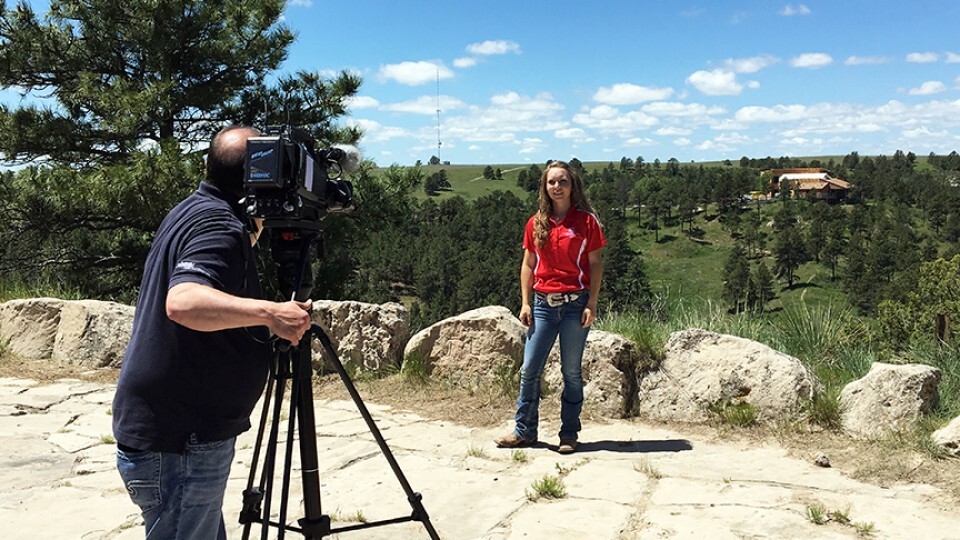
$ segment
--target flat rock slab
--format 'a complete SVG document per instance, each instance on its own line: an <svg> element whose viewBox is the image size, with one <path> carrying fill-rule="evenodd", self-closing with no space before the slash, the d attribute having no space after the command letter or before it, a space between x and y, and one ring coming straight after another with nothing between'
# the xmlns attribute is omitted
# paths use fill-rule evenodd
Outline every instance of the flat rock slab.
<svg viewBox="0 0 960 540"><path fill-rule="evenodd" d="M761 538L807 539L856 538L854 527L833 523L814 525L806 515L811 504L846 512L852 522L872 523L874 539L960 538L960 516L949 505L950 498L936 487L920 484L894 485L882 488L847 478L841 470L820 468L775 445L716 442L677 429L626 421L586 425L577 454L559 455L553 439L522 451L495 448L493 440L505 430L471 428L369 403L373 415L411 488L423 495L423 505L441 538L499 540L556 538L588 540L666 538L724 539ZM114 447L109 442L109 403L113 388L69 381L45 385L25 380L0 379L0 404L32 407L14 416L0 414L0 520L3 539L65 538L134 540L144 537L139 514L124 490L114 469ZM355 520L380 520L409 516L412 509L399 482L352 401L315 401L315 409L322 512L332 517L334 528L355 524ZM224 507L229 537L241 537L237 520L253 454L255 431L240 436ZM409 522L335 535L331 538L374 540L428 538L422 523ZM535 500L533 484L547 476L562 477L566 498ZM288 523L303 517L299 465L295 451ZM272 507L275 520L280 496L276 495ZM557 426L543 426L546 434ZM260 538L259 527L250 536Z"/></svg>

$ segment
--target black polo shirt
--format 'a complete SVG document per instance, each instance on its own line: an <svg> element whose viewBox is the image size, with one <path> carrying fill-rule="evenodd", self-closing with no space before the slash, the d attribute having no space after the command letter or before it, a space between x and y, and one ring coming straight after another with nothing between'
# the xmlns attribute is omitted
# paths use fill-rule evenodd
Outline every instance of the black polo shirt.
<svg viewBox="0 0 960 540"><path fill-rule="evenodd" d="M166 315L167 291L175 285L186 282L199 283L236 296L258 298L262 296L253 251L237 197L203 181L197 191L179 204L164 219L155 237L148 256L137 303L132 335L126 351L113 404L113 427L116 440L121 445L135 449L182 452L187 441L194 433L200 441L217 441L235 436L250 428L249 417L265 385L269 359L268 333L265 327L233 329L214 332L194 331L172 321Z"/></svg>

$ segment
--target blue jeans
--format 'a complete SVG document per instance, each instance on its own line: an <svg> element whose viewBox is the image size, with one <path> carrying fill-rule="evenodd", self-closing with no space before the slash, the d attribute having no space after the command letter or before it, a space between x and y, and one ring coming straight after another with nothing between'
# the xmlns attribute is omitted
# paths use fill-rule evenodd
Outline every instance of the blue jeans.
<svg viewBox="0 0 960 540"><path fill-rule="evenodd" d="M222 512L222 504L227 481L234 454L235 438L214 442L197 442L193 436L182 454L151 451L126 452L117 449L117 467L132 501L140 507L144 520L146 538L160 540L186 539L205 540L226 540L226 535Z"/></svg>
<svg viewBox="0 0 960 540"><path fill-rule="evenodd" d="M541 396L541 376L549 353L559 334L561 370L563 378L563 390L561 395L560 438L576 440L581 427L580 420L583 398L583 382L581 372L582 358L589 328L582 328L581 315L588 302L589 294L583 294L574 301L553 308L538 296L534 298L532 322L527 332L521 376L520 392L515 420L516 424L515 433L524 440L535 441L538 437L539 403Z"/></svg>

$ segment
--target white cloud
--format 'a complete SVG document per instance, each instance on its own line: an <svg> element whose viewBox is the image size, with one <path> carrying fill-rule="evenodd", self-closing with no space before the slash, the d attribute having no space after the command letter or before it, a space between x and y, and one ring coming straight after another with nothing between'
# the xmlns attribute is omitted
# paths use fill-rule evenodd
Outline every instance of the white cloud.
<svg viewBox="0 0 960 540"><path fill-rule="evenodd" d="M640 137L633 137L625 140L623 146L627 147L644 146L651 146L656 144L656 141L648 138Z"/></svg>
<svg viewBox="0 0 960 540"><path fill-rule="evenodd" d="M742 92L743 87L740 83L736 81L736 76L733 72L720 69L709 71L701 70L694 73L687 78L687 83L691 84L703 94L715 96L718 95L738 95Z"/></svg>
<svg viewBox="0 0 960 540"><path fill-rule="evenodd" d="M609 87L602 87L597 90L592 99L600 103L615 105L629 105L649 101L666 99L672 96L675 91L671 88L661 88L640 86L628 83L619 83Z"/></svg>
<svg viewBox="0 0 960 540"><path fill-rule="evenodd" d="M724 65L731 71L735 73L755 73L778 62L776 57L768 55L759 56L735 59L731 58L724 61Z"/></svg>
<svg viewBox="0 0 960 540"><path fill-rule="evenodd" d="M592 109L587 113L581 113L573 116L573 122L604 133L616 133L622 135L628 135L636 131L650 128L658 124L658 119L641 111L631 111L622 113L613 108L601 105Z"/></svg>
<svg viewBox="0 0 960 540"><path fill-rule="evenodd" d="M917 63L933 63L939 61L939 55L934 52L915 52L913 53L909 53L906 57L906 62Z"/></svg>
<svg viewBox="0 0 960 540"><path fill-rule="evenodd" d="M892 60L888 57L878 56L857 56L853 55L848 57L844 62L845 65L876 65L889 63Z"/></svg>
<svg viewBox="0 0 960 540"><path fill-rule="evenodd" d="M680 146L683 147L688 146L691 144L691 140L687 138L678 138L673 141L673 142L676 146Z"/></svg>
<svg viewBox="0 0 960 540"><path fill-rule="evenodd" d="M945 130L934 132L925 126L920 127L915 129L905 130L902 133L903 136L910 139L933 138L941 139L951 137L949 131Z"/></svg>
<svg viewBox="0 0 960 540"><path fill-rule="evenodd" d="M554 132L554 137L561 139L567 139L582 140L587 138L587 134L583 129L579 128L567 128L565 129L561 129Z"/></svg>
<svg viewBox="0 0 960 540"><path fill-rule="evenodd" d="M381 109L386 111L401 112L426 115L435 115L437 108L437 96L423 96L409 101L381 105ZM441 111L447 111L465 108L466 104L457 98L444 95L440 95L440 105Z"/></svg>
<svg viewBox="0 0 960 540"><path fill-rule="evenodd" d="M392 80L398 83L410 86L416 86L435 82L439 76L440 79L449 79L454 77L454 73L448 68L438 63L425 61L411 62L408 61L397 64L392 64L380 67L378 75L382 80Z"/></svg>
<svg viewBox="0 0 960 540"><path fill-rule="evenodd" d="M482 147L478 145L474 144L473 144L469 146L468 145L467 150L473 151L477 151L482 149Z"/></svg>
<svg viewBox="0 0 960 540"><path fill-rule="evenodd" d="M938 94L947 91L946 85L940 81L926 81L916 88L910 89L908 93L911 95L920 95L922 96Z"/></svg>
<svg viewBox="0 0 960 540"><path fill-rule="evenodd" d="M813 12L804 4L799 4L795 7L788 3L779 13L783 16L809 15Z"/></svg>
<svg viewBox="0 0 960 540"><path fill-rule="evenodd" d="M960 63L960 54L959 54L952 52L946 52L945 55L946 56L945 61L947 63Z"/></svg>
<svg viewBox="0 0 960 540"><path fill-rule="evenodd" d="M483 42L470 44L465 49L470 53L476 55L500 55L510 53L514 53L518 54L521 52L520 47L516 42L503 40L488 40Z"/></svg>
<svg viewBox="0 0 960 540"><path fill-rule="evenodd" d="M826 66L833 62L833 58L829 55L825 53L805 53L793 58L790 62L791 66L799 68L810 68L814 69Z"/></svg>
<svg viewBox="0 0 960 540"><path fill-rule="evenodd" d="M473 142L516 142L518 133L535 133L552 132L570 127L568 122L560 118L559 113L565 108L549 94L545 93L530 97L513 92L492 96L489 107L473 106L467 107L462 114L448 115L443 122L444 140L457 140ZM424 137L430 135L425 129Z"/></svg>
<svg viewBox="0 0 960 540"><path fill-rule="evenodd" d="M477 59L470 57L461 57L463 58L458 58L453 61L454 67L461 68L467 68L475 66L477 63Z"/></svg>
<svg viewBox="0 0 960 540"><path fill-rule="evenodd" d="M715 106L708 107L702 104L696 103L662 102L654 102L641 107L642 111L651 115L656 116L691 117L706 117L725 113L727 111L723 107Z"/></svg>
<svg viewBox="0 0 960 540"><path fill-rule="evenodd" d="M379 101L369 96L354 96L347 99L345 104L349 109L353 110L375 108L380 105Z"/></svg>
<svg viewBox="0 0 960 540"><path fill-rule="evenodd" d="M676 127L664 127L655 131L656 135L667 136L684 136L692 134L692 130Z"/></svg>
<svg viewBox="0 0 960 540"><path fill-rule="evenodd" d="M351 126L356 126L361 128L363 132L362 142L384 142L395 138L408 137L412 134L402 128L389 126L385 126L373 120L363 119L350 119L346 123Z"/></svg>
<svg viewBox="0 0 960 540"><path fill-rule="evenodd" d="M759 89L760 87L760 82L755 80L751 80L746 83L746 86L751 89Z"/></svg>
<svg viewBox="0 0 960 540"><path fill-rule="evenodd" d="M735 120L742 122L773 122L792 121L804 119L807 108L803 105L778 105L773 107L751 106L744 107L738 110L735 114Z"/></svg>
<svg viewBox="0 0 960 540"><path fill-rule="evenodd" d="M312 7L313 4L312 0L291 0L290 3L291 6L304 7Z"/></svg>

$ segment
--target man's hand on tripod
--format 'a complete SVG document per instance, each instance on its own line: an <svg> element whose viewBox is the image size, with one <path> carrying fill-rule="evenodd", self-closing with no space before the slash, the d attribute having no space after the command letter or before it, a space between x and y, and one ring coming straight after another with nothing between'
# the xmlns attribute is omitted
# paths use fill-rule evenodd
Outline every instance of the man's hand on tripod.
<svg viewBox="0 0 960 540"><path fill-rule="evenodd" d="M269 311L270 318L268 324L269 329L277 336L290 342L295 345L299 343L303 336L310 327L312 322L309 310L312 308L312 300L301 302L296 300L279 303L274 303Z"/></svg>

